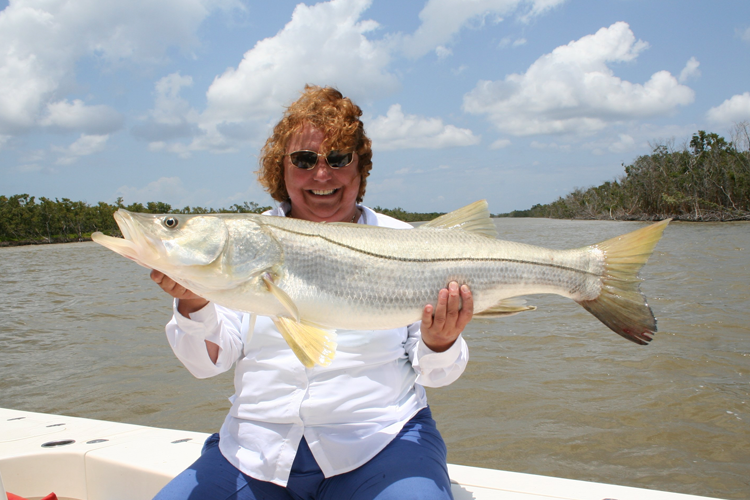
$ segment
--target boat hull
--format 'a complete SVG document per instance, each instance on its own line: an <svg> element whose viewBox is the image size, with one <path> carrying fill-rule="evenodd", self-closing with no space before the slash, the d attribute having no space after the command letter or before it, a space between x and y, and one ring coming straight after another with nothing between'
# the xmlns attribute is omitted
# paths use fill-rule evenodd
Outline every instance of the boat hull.
<svg viewBox="0 0 750 500"><path fill-rule="evenodd" d="M157 428L82 418L29 412L0 408L0 476L6 491L29 498L40 498L54 491L60 500L150 500L166 484L196 459L208 434L196 432ZM705 497L675 493L449 464L454 500L599 500L606 499L629 500L709 500Z"/></svg>

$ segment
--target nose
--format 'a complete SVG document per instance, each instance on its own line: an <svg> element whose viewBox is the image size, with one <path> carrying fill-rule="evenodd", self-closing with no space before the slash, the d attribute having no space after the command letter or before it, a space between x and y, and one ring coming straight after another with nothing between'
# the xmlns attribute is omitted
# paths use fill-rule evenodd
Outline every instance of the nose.
<svg viewBox="0 0 750 500"><path fill-rule="evenodd" d="M314 169L314 179L318 181L328 181L331 177L331 169L329 168L325 159L323 156L319 156L316 165Z"/></svg>

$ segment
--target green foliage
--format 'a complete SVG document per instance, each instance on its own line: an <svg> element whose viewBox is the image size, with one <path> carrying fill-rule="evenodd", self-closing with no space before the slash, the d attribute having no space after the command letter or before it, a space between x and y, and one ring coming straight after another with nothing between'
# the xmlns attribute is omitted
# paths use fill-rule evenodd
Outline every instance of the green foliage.
<svg viewBox="0 0 750 500"><path fill-rule="evenodd" d="M217 213L262 213L272 207L260 206L254 202L233 205L228 209L223 208L218 210L199 207L186 207L181 210L173 210L170 205L162 202L135 203L125 206L122 198L118 198L113 206L102 201L95 205L89 205L80 201L72 201L66 198L51 200L40 196L38 203L35 197L26 194L8 196L0 195L0 244L24 244L80 241L90 239L91 232L100 231L107 235L120 236L119 229L113 217L114 212L121 208L134 212L149 213L177 213L194 214Z"/></svg>
<svg viewBox="0 0 750 500"><path fill-rule="evenodd" d="M520 216L598 219L604 218L623 219L660 219L671 217L683 220L750 220L750 123L736 124L733 141L728 142L717 134L700 131L693 136L688 146L677 152L668 144L653 145L651 154L638 157L631 165L624 165L625 175L614 181L609 181L599 186L586 189L577 188L571 193L547 205L536 205Z"/></svg>
<svg viewBox="0 0 750 500"><path fill-rule="evenodd" d="M381 213L405 222L411 222L430 221L444 214L445 213L438 212L424 213L408 212L399 207L392 209L387 209L377 206L372 209L376 212Z"/></svg>
<svg viewBox="0 0 750 500"><path fill-rule="evenodd" d="M40 196L38 202L35 197L24 194L9 196L0 195L0 245L66 242L89 240L92 232L98 231L113 236L121 236L119 229L113 217L114 212L121 208L134 212L159 214L164 213L199 214L228 213L262 213L272 208L268 206L261 206L254 202L246 202L219 209L187 206L181 209L173 209L169 204L161 202L133 203L125 206L123 198L119 198L111 205L101 201L93 206L80 201L74 202L67 198L51 200ZM375 207L377 211L408 222L432 220L443 213L412 213L399 208L392 210Z"/></svg>

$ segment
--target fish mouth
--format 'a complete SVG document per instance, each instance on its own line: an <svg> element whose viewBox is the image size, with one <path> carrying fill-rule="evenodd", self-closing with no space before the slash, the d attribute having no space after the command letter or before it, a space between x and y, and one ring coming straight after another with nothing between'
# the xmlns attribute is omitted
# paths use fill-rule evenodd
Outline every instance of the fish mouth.
<svg viewBox="0 0 750 500"><path fill-rule="evenodd" d="M121 209L113 214L115 220L124 238L118 238L105 235L100 232L96 232L91 235L93 241L135 262L144 267L151 269L153 267L144 263L149 258L153 259L155 253L150 243L138 229L131 213L123 209ZM144 255L146 253L151 255Z"/></svg>

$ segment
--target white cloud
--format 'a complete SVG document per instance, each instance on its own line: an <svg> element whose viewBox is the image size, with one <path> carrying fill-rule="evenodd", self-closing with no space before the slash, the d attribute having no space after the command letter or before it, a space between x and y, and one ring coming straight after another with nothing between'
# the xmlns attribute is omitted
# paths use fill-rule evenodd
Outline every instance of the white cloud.
<svg viewBox="0 0 750 500"><path fill-rule="evenodd" d="M189 144L178 142L171 143L163 141L155 141L149 143L148 150L152 152L166 152L175 154L184 159L189 159L196 148L191 148Z"/></svg>
<svg viewBox="0 0 750 500"><path fill-rule="evenodd" d="M748 27L743 30L738 28L736 31L737 35L744 41L750 43L750 27Z"/></svg>
<svg viewBox="0 0 750 500"><path fill-rule="evenodd" d="M505 37L498 43L498 48L503 49L509 47L513 47L513 48L521 46L526 44L527 40L524 38L518 38L514 40L510 37Z"/></svg>
<svg viewBox="0 0 750 500"><path fill-rule="evenodd" d="M453 54L452 50L443 46L438 46L435 50L438 59L444 59L449 56Z"/></svg>
<svg viewBox="0 0 750 500"><path fill-rule="evenodd" d="M417 58L422 56L438 47L449 43L462 28L477 22L482 24L485 17L490 16L494 24L502 21L502 17L517 12L524 21L542 14L558 5L562 4L565 0L429 0L419 15L422 24L413 34L402 37L402 50L408 57Z"/></svg>
<svg viewBox="0 0 750 500"><path fill-rule="evenodd" d="M155 88L156 95L155 102L155 108L150 113L154 121L158 123L171 125L181 123L185 121L187 116L193 113L186 100L179 97L180 92L183 87L191 87L193 83L192 77L188 76L183 76L176 72L161 79L156 83Z"/></svg>
<svg viewBox="0 0 750 500"><path fill-rule="evenodd" d="M511 45L512 41L511 37L503 37L498 44L498 48L502 49L507 47Z"/></svg>
<svg viewBox="0 0 750 500"><path fill-rule="evenodd" d="M636 142L634 138L630 135L626 134L618 134L618 140L612 143L608 148L610 152L615 153L622 153L626 152L631 151L636 148Z"/></svg>
<svg viewBox="0 0 750 500"><path fill-rule="evenodd" d="M89 106L77 99L70 103L67 99L47 105L46 115L38 122L42 126L65 131L82 131L89 134L106 134L116 131L122 126L123 116L109 106L101 105Z"/></svg>
<svg viewBox="0 0 750 500"><path fill-rule="evenodd" d="M155 97L154 108L150 110L144 122L133 127L133 134L137 137L153 142L159 142L184 137L191 137L197 133L197 124L199 120L199 113L191 107L186 100L180 97L180 92L183 87L191 87L193 83L192 76L183 76L176 72L160 79L155 85Z"/></svg>
<svg viewBox="0 0 750 500"><path fill-rule="evenodd" d="M707 117L710 121L726 125L743 121L750 120L750 92L746 92L740 95L735 95L718 106L710 109L707 113Z"/></svg>
<svg viewBox="0 0 750 500"><path fill-rule="evenodd" d="M464 72L469 67L466 65L461 65L457 68L455 68L451 70L452 74L453 74L456 76L457 76Z"/></svg>
<svg viewBox="0 0 750 500"><path fill-rule="evenodd" d="M471 130L444 124L440 118L425 118L414 115L405 115L399 104L393 104L385 116L379 116L365 124L368 135L373 140L373 147L379 150L389 150L415 148L442 148L474 145L479 143L480 138L474 135Z"/></svg>
<svg viewBox="0 0 750 500"><path fill-rule="evenodd" d="M567 144L560 145L554 142L544 143L536 141L532 141L530 144L530 147L540 150L552 150L566 152L571 152L571 146Z"/></svg>
<svg viewBox="0 0 750 500"><path fill-rule="evenodd" d="M498 139L491 144L490 147L491 150L502 149L507 147L511 145L512 143L510 140L506 139Z"/></svg>
<svg viewBox="0 0 750 500"><path fill-rule="evenodd" d="M686 65L681 72L679 78L679 82L683 83L692 78L697 78L702 74L698 68L700 64L695 57L691 57L686 64Z"/></svg>
<svg viewBox="0 0 750 500"><path fill-rule="evenodd" d="M370 41L365 35L379 27L373 20L360 20L361 13L369 7L371 0L333 0L311 6L300 4L294 10L291 21L275 36L260 41L246 53L237 68L231 68L214 80L207 93L208 106L203 119L216 123L224 121L229 122L250 119L265 121L279 114L282 108L296 98L306 83L335 86L354 98L374 98L391 92L399 88L397 78L385 70L390 61L390 49L381 43Z"/></svg>
<svg viewBox="0 0 750 500"><path fill-rule="evenodd" d="M33 163L31 164L24 164L17 167L14 169L18 172L23 173L39 172L45 170L45 169L42 165ZM46 169L49 172L53 172L53 169Z"/></svg>
<svg viewBox="0 0 750 500"><path fill-rule="evenodd" d="M157 180L150 183L143 187L122 186L117 189L116 195L121 196L126 204L139 202L144 203L150 201L160 201L174 204L174 200L182 200L189 194L179 177L162 177Z"/></svg>
<svg viewBox="0 0 750 500"><path fill-rule="evenodd" d="M35 126L50 112L47 105L58 106L57 112L79 114L78 120L70 118L66 123L82 124L77 130L91 133L91 125L80 117L83 112L101 126L101 109L83 111L76 103L68 104L64 97L74 87L76 63L87 56L110 64L122 61L150 62L162 60L168 48L177 46L186 52L198 44L195 32L202 21L215 9L242 8L238 0L135 0L124 2L117 0L84 0L73 2L62 0L28 0L12 2L0 13L0 134L20 134ZM111 124L111 115L106 122Z"/></svg>
<svg viewBox="0 0 750 500"><path fill-rule="evenodd" d="M694 102L694 91L680 83L667 71L658 71L643 85L622 80L614 75L607 63L633 61L649 44L637 40L626 23L618 22L591 35L557 48L535 61L524 74L511 74L501 81L480 81L474 89L464 96L463 110L476 114L487 114L490 121L501 131L515 136L563 133L586 134L601 130L610 123L644 117L665 115L674 111L676 107Z"/></svg>
<svg viewBox="0 0 750 500"><path fill-rule="evenodd" d="M68 165L73 163L81 157L97 153L103 151L106 145L109 135L92 135L82 134L76 141L66 148L53 147L52 150L61 154L56 162L57 164Z"/></svg>

